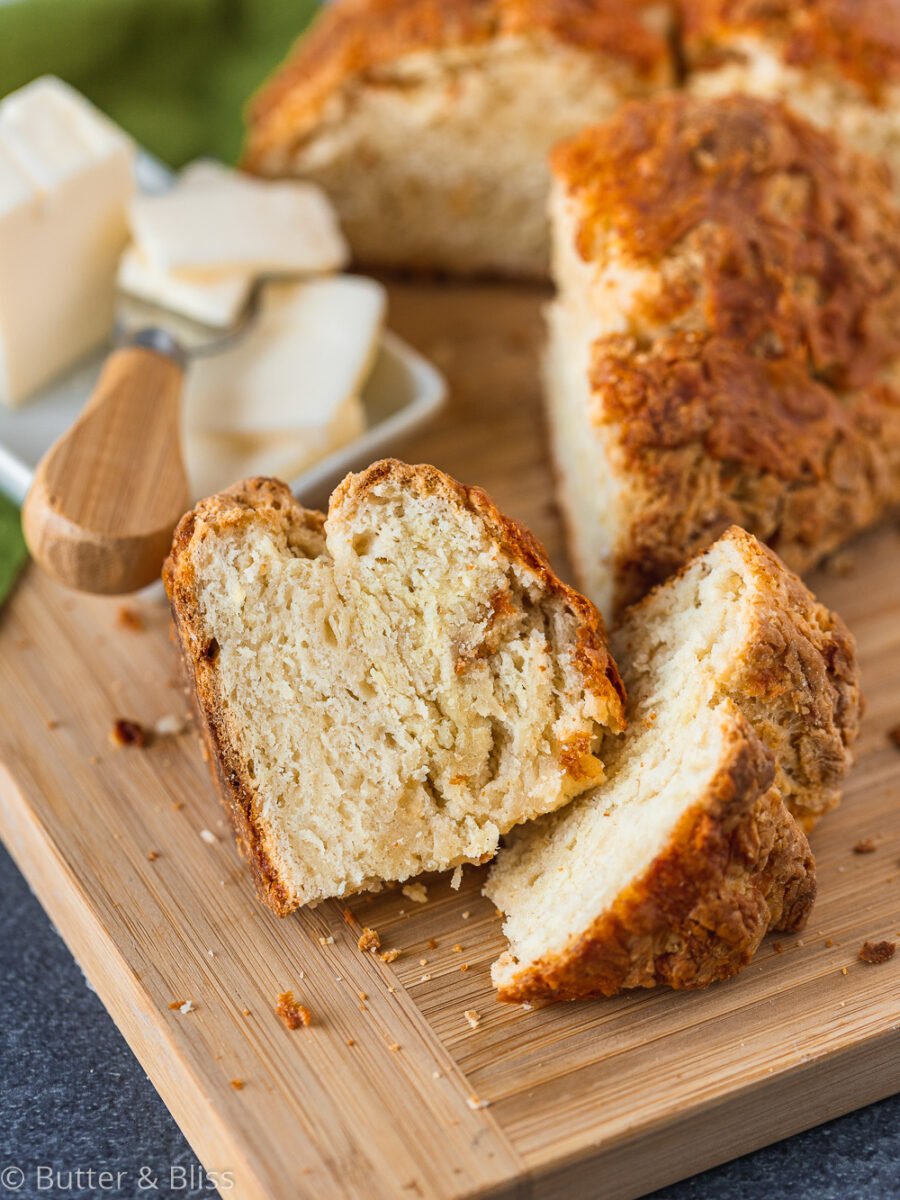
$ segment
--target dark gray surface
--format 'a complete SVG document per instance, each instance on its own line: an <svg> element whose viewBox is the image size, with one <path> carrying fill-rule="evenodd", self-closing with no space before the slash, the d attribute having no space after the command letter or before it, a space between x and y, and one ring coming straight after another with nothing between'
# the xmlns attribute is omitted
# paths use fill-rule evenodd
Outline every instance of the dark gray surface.
<svg viewBox="0 0 900 1200"><path fill-rule="evenodd" d="M197 1197L217 1194L213 1188L190 1184L191 1173L202 1180L202 1170L147 1078L4 850L0 849L0 978L0 1197L120 1197ZM796 1200L889 1200L900 1195L900 1096L656 1193L653 1200L738 1200L790 1196ZM3 1170L12 1166L25 1172L24 1186L17 1190L4 1186ZM148 1168L157 1188L139 1189L141 1167ZM37 1165L64 1172L59 1179L43 1174L38 1181ZM100 1179L98 1171L123 1172L120 1181ZM81 1187L73 1172L82 1171Z"/></svg>

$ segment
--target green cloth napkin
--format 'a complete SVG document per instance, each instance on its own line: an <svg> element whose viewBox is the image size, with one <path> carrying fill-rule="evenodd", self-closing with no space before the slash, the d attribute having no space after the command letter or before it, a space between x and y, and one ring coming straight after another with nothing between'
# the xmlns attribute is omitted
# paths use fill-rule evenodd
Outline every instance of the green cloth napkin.
<svg viewBox="0 0 900 1200"><path fill-rule="evenodd" d="M250 95L287 52L318 6L314 0L0 0L0 96L42 74L53 73L72 83L129 131L137 141L174 167L198 155L213 155L231 163L238 157L242 139L242 108Z"/></svg>
<svg viewBox="0 0 900 1200"><path fill-rule="evenodd" d="M0 97L42 74L58 75L80 90L162 160L175 167L204 154L235 162L242 143L243 108L249 96L284 57L317 8L317 0L0 0ZM0 495L0 605L4 601L27 557L17 510Z"/></svg>
<svg viewBox="0 0 900 1200"><path fill-rule="evenodd" d="M22 533L18 509L0 493L0 606L6 600L20 571L29 557Z"/></svg>

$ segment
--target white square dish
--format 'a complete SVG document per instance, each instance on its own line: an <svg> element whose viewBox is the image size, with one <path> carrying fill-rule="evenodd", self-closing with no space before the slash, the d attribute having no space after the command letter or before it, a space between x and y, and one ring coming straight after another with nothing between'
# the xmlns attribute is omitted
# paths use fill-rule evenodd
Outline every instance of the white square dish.
<svg viewBox="0 0 900 1200"><path fill-rule="evenodd" d="M431 419L441 407L446 397L446 382L440 373L425 359L394 334L385 331L375 365L361 393L366 427L360 436L287 482L302 501L311 503L322 500L345 474L392 452L402 439ZM0 490L21 505L31 484L35 466L58 437L72 424L93 389L109 349L104 349L52 384L22 408L11 410L0 406ZM165 187L172 175L146 152L138 155L138 183L143 191L156 191Z"/></svg>

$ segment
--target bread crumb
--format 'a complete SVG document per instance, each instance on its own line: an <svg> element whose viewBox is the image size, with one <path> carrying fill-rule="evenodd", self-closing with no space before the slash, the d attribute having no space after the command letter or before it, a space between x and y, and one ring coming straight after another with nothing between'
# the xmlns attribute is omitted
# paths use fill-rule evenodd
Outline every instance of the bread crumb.
<svg viewBox="0 0 900 1200"><path fill-rule="evenodd" d="M846 966L841 968L841 973L844 977L848 975L848 970Z"/></svg>
<svg viewBox="0 0 900 1200"><path fill-rule="evenodd" d="M379 956L382 961L389 964L397 960L400 955L400 951L394 948L383 952Z"/></svg>
<svg viewBox="0 0 900 1200"><path fill-rule="evenodd" d="M218 840L217 836L211 831L207 829L201 829L199 833L200 838L206 843L210 845L216 844Z"/></svg>
<svg viewBox="0 0 900 1200"><path fill-rule="evenodd" d="M439 944L437 940L433 937L428 939L426 944L429 949L433 950L437 949Z"/></svg>
<svg viewBox="0 0 900 1200"><path fill-rule="evenodd" d="M470 918L470 911L466 910L461 913L461 915L462 919L467 920Z"/></svg>
<svg viewBox="0 0 900 1200"><path fill-rule="evenodd" d="M824 943L826 948L831 948L834 946L834 942L832 938L827 938Z"/></svg>
<svg viewBox="0 0 900 1200"><path fill-rule="evenodd" d="M331 935L326 936L319 936L318 941L321 946L333 945L335 938Z"/></svg>
<svg viewBox="0 0 900 1200"><path fill-rule="evenodd" d="M867 837L857 842L853 847L853 852L860 855L872 853L876 851L877 845L874 838Z"/></svg>
<svg viewBox="0 0 900 1200"><path fill-rule="evenodd" d="M148 743L147 733L139 723L125 718L117 718L109 735L109 739L112 744L121 748L129 747L140 748L145 748Z"/></svg>
<svg viewBox="0 0 900 1200"><path fill-rule="evenodd" d="M481 1018L480 1014L474 1009L469 1009L464 1012L464 1016L467 1022L472 1029L478 1028Z"/></svg>
<svg viewBox="0 0 900 1200"><path fill-rule="evenodd" d="M467 972L469 969L469 965L467 962L461 964L459 968L460 972Z"/></svg>
<svg viewBox="0 0 900 1200"><path fill-rule="evenodd" d="M888 941L871 942L866 940L858 953L859 960L870 965L881 965L893 958L896 950L896 944Z"/></svg>
<svg viewBox="0 0 900 1200"><path fill-rule="evenodd" d="M424 966L428 965L428 959L423 957L419 959L419 965Z"/></svg>
<svg viewBox="0 0 900 1200"><path fill-rule="evenodd" d="M354 1047L356 1044L355 1039L349 1038L345 1040L348 1047Z"/></svg>
<svg viewBox="0 0 900 1200"><path fill-rule="evenodd" d="M529 1012L534 1010L534 1005L528 1002L523 1002L520 1007L525 1011L529 1011Z"/></svg>
<svg viewBox="0 0 900 1200"><path fill-rule="evenodd" d="M184 1002L185 1001L179 1000L174 1000L168 1004L168 1008L173 1011L181 1008Z"/></svg>
<svg viewBox="0 0 900 1200"><path fill-rule="evenodd" d="M117 614L117 625L121 628L133 632L143 632L145 627L143 619L139 613L127 606L119 606Z"/></svg>
<svg viewBox="0 0 900 1200"><path fill-rule="evenodd" d="M464 948L461 944L457 943L451 947L452 952L457 953L462 952Z"/></svg>
<svg viewBox="0 0 900 1200"><path fill-rule="evenodd" d="M360 1001L364 1001L368 999L368 995L365 991L359 990L357 994Z"/></svg>
<svg viewBox="0 0 900 1200"><path fill-rule="evenodd" d="M179 1012L185 1015L195 1011L195 1006L191 1000L185 1000L178 1008Z"/></svg>
<svg viewBox="0 0 900 1200"><path fill-rule="evenodd" d="M781 954L785 951L782 943L775 941L773 944L773 951L777 954Z"/></svg>
<svg viewBox="0 0 900 1200"><path fill-rule="evenodd" d="M402 1049L399 1043L394 1042L388 1044L389 1050L394 1053L397 1053Z"/></svg>
<svg viewBox="0 0 900 1200"><path fill-rule="evenodd" d="M61 721L56 718L48 718L46 721L46 726L48 730L53 731L61 727Z"/></svg>
<svg viewBox="0 0 900 1200"><path fill-rule="evenodd" d="M363 930L358 940L358 949L362 952L368 952L373 953L380 948L381 942L379 934L373 929L366 927Z"/></svg>
<svg viewBox="0 0 900 1200"><path fill-rule="evenodd" d="M152 849L148 851L146 856L148 861L152 863L153 862L157 861L160 856L158 851Z"/></svg>
<svg viewBox="0 0 900 1200"><path fill-rule="evenodd" d="M345 923L351 926L355 924L355 918L351 910L345 906L342 910L342 917Z"/></svg>
<svg viewBox="0 0 900 1200"><path fill-rule="evenodd" d="M450 882L450 887L457 892L460 888L463 876L462 866L457 866L453 872Z"/></svg>
<svg viewBox="0 0 900 1200"><path fill-rule="evenodd" d="M230 1085L234 1090L239 1091L245 1087L245 1082L241 1079L235 1078L230 1081Z"/></svg>
<svg viewBox="0 0 900 1200"><path fill-rule="evenodd" d="M857 562L856 555L851 551L843 550L830 556L823 565L824 569L830 574L839 577L847 577L854 573Z"/></svg>
<svg viewBox="0 0 900 1200"><path fill-rule="evenodd" d="M158 719L155 723L154 728L154 732L158 737L176 736L182 734L186 728L185 723L181 718L174 714L166 714Z"/></svg>
<svg viewBox="0 0 900 1200"><path fill-rule="evenodd" d="M425 972L420 977L420 982L429 982L432 978L432 974Z"/></svg>
<svg viewBox="0 0 900 1200"><path fill-rule="evenodd" d="M413 883L402 886L402 894L415 903L426 903L428 899L427 889L425 885L421 883Z"/></svg>
<svg viewBox="0 0 900 1200"><path fill-rule="evenodd" d="M287 991L279 994L275 1010L276 1015L280 1018L289 1030L296 1030L302 1027L309 1027L313 1021L309 1009L295 1000L292 991Z"/></svg>
<svg viewBox="0 0 900 1200"><path fill-rule="evenodd" d="M467 1105L471 1110L475 1111L487 1108L491 1105L491 1101L486 1099L480 1099L475 1096L469 1096L467 1099Z"/></svg>

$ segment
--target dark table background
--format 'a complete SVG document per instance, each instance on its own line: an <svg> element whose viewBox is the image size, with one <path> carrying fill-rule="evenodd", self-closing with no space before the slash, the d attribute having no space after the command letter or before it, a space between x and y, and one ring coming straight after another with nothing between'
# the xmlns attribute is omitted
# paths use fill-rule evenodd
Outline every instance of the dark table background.
<svg viewBox="0 0 900 1200"><path fill-rule="evenodd" d="M195 1197L216 1195L215 1189L204 1185L202 1169L154 1089L5 851L0 847L0 1148L0 1197L91 1198L107 1194L125 1200L140 1197ZM892 1200L900 1197L900 1100L900 1095L656 1193L653 1200L771 1200L789 1196L796 1200ZM126 1172L121 1187L77 1186L77 1178L39 1191L35 1172L38 1164L65 1171L106 1169ZM17 1191L3 1185L3 1168L12 1165L25 1171L25 1182ZM137 1188L141 1166L158 1182L155 1190Z"/></svg>

